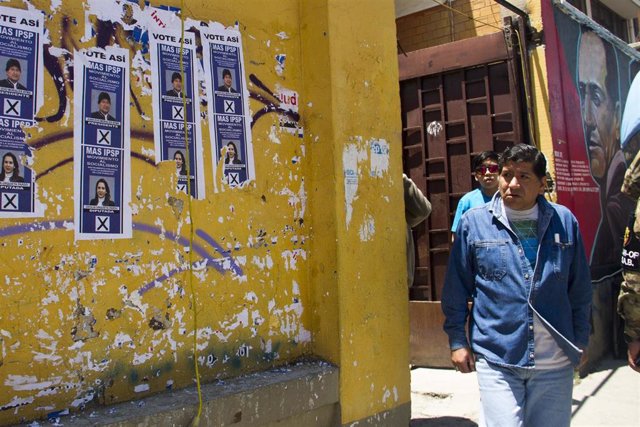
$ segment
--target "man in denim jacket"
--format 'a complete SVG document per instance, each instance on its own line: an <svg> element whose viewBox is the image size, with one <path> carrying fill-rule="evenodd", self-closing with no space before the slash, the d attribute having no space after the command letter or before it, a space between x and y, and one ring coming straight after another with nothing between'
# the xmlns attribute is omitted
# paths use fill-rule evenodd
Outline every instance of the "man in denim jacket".
<svg viewBox="0 0 640 427"><path fill-rule="evenodd" d="M482 404L481 425L496 426L566 426L570 425L573 368L586 361L585 352L590 330L589 318L592 293L588 263L576 219L566 207L547 202L542 195L545 187L546 159L535 147L519 144L504 151L499 160L499 191L487 205L469 210L461 219L451 253L442 298L442 308L446 318L444 328L449 337L452 361L457 370L466 373L477 370ZM469 315L469 340L465 329ZM468 300L473 302L470 314L468 310Z"/></svg>

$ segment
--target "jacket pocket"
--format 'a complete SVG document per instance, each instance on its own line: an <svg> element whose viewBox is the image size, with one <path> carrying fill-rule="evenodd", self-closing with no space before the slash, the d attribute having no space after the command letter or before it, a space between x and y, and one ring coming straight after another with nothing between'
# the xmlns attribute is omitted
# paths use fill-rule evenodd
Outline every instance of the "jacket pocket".
<svg viewBox="0 0 640 427"><path fill-rule="evenodd" d="M484 241L484 242L475 242L475 256L480 276L488 280L499 280L503 278L507 271L507 258L508 242L504 241Z"/></svg>
<svg viewBox="0 0 640 427"><path fill-rule="evenodd" d="M559 241L554 241L552 245L551 258L554 273L557 278L564 281L567 277L571 261L573 258L573 242L569 241L565 242Z"/></svg>

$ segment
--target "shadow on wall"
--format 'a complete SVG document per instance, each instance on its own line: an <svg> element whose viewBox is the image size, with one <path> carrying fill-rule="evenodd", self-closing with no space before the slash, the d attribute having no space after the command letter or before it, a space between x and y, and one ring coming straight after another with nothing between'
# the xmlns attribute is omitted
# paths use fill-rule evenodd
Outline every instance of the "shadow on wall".
<svg viewBox="0 0 640 427"><path fill-rule="evenodd" d="M580 371L581 378L598 370L601 362L609 357L620 358L624 365L626 358L626 346L623 335L623 321L617 314L617 296L623 278L618 274L610 278L593 284L593 294L591 324L591 332L587 350L588 362Z"/></svg>
<svg viewBox="0 0 640 427"><path fill-rule="evenodd" d="M412 419L409 427L476 427L478 424L466 418L449 416L443 416L445 417L440 417L424 419Z"/></svg>

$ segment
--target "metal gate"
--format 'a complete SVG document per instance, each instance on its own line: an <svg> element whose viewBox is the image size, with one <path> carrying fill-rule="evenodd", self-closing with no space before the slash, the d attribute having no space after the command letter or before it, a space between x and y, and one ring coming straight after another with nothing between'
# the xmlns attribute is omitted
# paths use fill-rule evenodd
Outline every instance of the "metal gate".
<svg viewBox="0 0 640 427"><path fill-rule="evenodd" d="M517 142L522 142L522 131L518 63L502 32L460 41L399 55L403 153L404 170L431 201L433 209L429 219L414 230L416 245L416 271L414 283L410 290L411 316L412 363L416 365L450 366L447 341L442 329L442 317L439 304L451 243L451 225L459 199L474 187L471 165L473 157L485 150L501 151Z"/></svg>

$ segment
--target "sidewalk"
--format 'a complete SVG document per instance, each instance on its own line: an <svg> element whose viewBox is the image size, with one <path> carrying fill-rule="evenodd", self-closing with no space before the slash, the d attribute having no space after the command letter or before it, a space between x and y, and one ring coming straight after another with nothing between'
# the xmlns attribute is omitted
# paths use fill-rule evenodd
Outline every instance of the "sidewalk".
<svg viewBox="0 0 640 427"><path fill-rule="evenodd" d="M595 426L640 427L640 374L634 372L621 360L606 360L600 363L597 371L582 379L576 379L573 393L572 426L582 427ZM411 373L412 420L411 427L428 427L432 426L453 427L468 427L477 425L479 414L479 397L476 374L463 374L447 369L415 368Z"/></svg>

